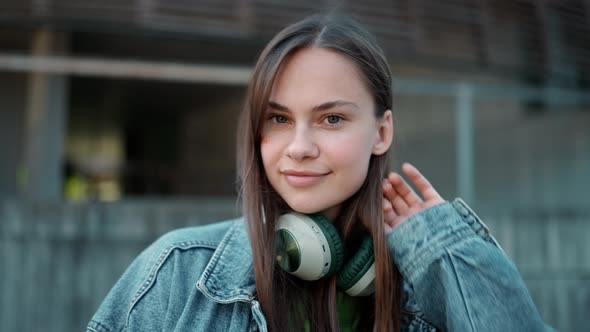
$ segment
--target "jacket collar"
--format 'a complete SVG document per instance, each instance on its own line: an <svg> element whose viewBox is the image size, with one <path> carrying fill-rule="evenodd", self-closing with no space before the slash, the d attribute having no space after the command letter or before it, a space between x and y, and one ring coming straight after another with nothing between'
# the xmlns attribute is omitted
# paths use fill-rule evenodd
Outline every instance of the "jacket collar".
<svg viewBox="0 0 590 332"><path fill-rule="evenodd" d="M205 295L214 301L221 303L227 303L239 301L252 301L255 297L255 284L252 253L245 222L243 217L235 221L230 228L215 251L204 271L197 282L196 287Z"/></svg>

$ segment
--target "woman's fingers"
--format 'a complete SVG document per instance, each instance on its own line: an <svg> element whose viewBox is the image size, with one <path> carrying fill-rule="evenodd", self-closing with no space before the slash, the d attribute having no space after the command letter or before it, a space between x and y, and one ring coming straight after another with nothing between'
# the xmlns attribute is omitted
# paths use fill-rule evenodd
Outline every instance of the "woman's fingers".
<svg viewBox="0 0 590 332"><path fill-rule="evenodd" d="M389 201L389 200L384 197L383 200L383 206L384 212L383 210L384 216L384 220L387 225L392 226L394 225L395 219L397 215L394 210L393 207Z"/></svg>
<svg viewBox="0 0 590 332"><path fill-rule="evenodd" d="M383 190L384 198L385 198L391 203L396 195L392 185L391 184L387 179L384 179L383 182Z"/></svg>
<svg viewBox="0 0 590 332"><path fill-rule="evenodd" d="M407 202L403 199L392 185L391 183L384 179L383 190L385 196L390 202L394 209L397 214L404 214L409 207Z"/></svg>
<svg viewBox="0 0 590 332"><path fill-rule="evenodd" d="M399 174L395 173L391 173L388 177L389 181L393 186L395 191L403 198L408 206L413 206L422 203L422 200L407 183Z"/></svg>
<svg viewBox="0 0 590 332"><path fill-rule="evenodd" d="M433 200L438 200L442 199L438 193L426 178L412 165L408 163L404 163L401 168L404 172L416 186L418 190L422 195L426 201Z"/></svg>
<svg viewBox="0 0 590 332"><path fill-rule="evenodd" d="M407 203L400 195L396 195L393 200L392 203L395 210L398 214L404 214L409 208L408 204Z"/></svg>
<svg viewBox="0 0 590 332"><path fill-rule="evenodd" d="M419 192L424 197L424 201L408 184L401 175L394 172L390 173L387 179L383 180L383 210L386 233L411 216L419 212L444 201L438 193L425 177L412 165L405 162L402 166L403 173L415 184Z"/></svg>
<svg viewBox="0 0 590 332"><path fill-rule="evenodd" d="M384 180L383 187L383 191L384 197L382 198L383 202L383 212L384 220L386 227L386 234L399 222L399 212L398 208L394 207L393 202L399 199L399 195L395 191L390 183L386 180Z"/></svg>

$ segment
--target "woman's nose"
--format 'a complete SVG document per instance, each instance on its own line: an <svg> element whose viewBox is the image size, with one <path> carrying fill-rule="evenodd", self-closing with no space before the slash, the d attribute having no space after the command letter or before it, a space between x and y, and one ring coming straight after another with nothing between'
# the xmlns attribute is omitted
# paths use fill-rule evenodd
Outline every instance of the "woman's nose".
<svg viewBox="0 0 590 332"><path fill-rule="evenodd" d="M316 158L319 154L319 149L310 130L306 128L297 128L294 133L290 143L287 148L287 155L291 158L297 161L301 161L307 159L311 159Z"/></svg>

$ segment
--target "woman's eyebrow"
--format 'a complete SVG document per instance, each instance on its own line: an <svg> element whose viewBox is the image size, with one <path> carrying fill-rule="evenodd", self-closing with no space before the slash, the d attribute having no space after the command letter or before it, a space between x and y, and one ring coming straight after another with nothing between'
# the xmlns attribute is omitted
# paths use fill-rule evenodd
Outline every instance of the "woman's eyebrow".
<svg viewBox="0 0 590 332"><path fill-rule="evenodd" d="M342 100L335 100L333 101L329 101L313 107L311 111L322 111L330 109L339 106L351 106L356 109L360 109L356 103ZM269 107L276 110L286 112L292 112L289 108L285 106L273 101L269 101Z"/></svg>

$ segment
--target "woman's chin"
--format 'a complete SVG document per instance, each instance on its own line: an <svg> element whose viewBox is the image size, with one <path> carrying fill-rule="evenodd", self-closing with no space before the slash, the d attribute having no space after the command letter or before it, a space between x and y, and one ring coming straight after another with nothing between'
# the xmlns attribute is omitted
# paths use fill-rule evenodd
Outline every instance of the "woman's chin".
<svg viewBox="0 0 590 332"><path fill-rule="evenodd" d="M304 214L313 214L318 213L322 214L330 220L332 220L338 215L340 205L322 204L317 204L320 202L299 202L296 204L289 204L289 206L293 211L298 212Z"/></svg>
<svg viewBox="0 0 590 332"><path fill-rule="evenodd" d="M327 208L325 204L317 204L320 202L314 201L316 202L309 200L300 200L302 201L298 201L286 202L293 211L305 214L310 214L319 212Z"/></svg>
<svg viewBox="0 0 590 332"><path fill-rule="evenodd" d="M317 213L323 211L322 207L318 208L310 205L289 205L291 209L295 212L298 212L304 214L310 214Z"/></svg>

